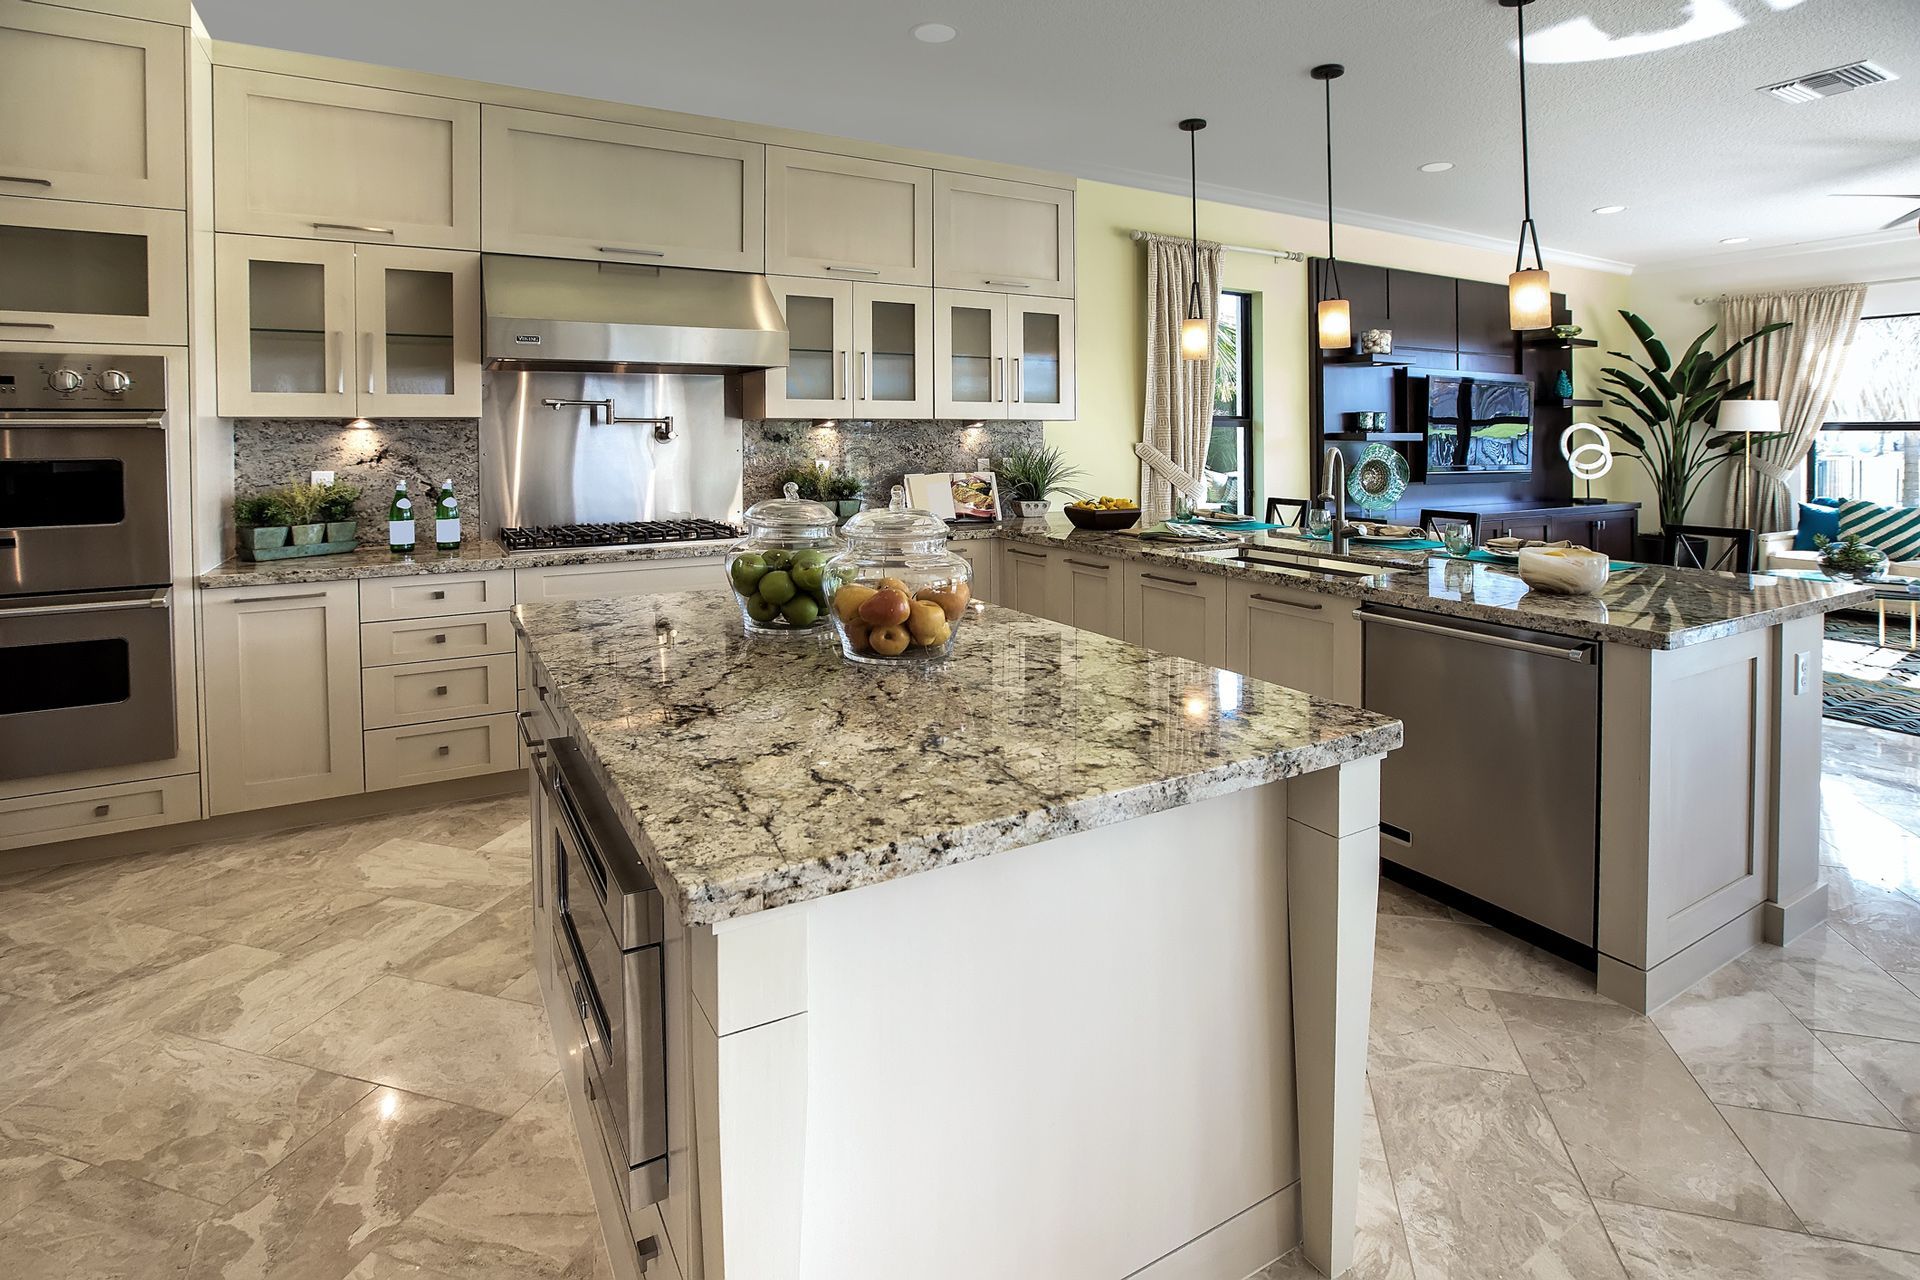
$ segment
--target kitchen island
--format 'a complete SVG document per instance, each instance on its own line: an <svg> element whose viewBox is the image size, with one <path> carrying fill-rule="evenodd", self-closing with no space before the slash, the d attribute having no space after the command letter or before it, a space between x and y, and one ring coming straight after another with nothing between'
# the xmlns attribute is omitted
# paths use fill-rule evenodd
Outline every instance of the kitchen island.
<svg viewBox="0 0 1920 1280"><path fill-rule="evenodd" d="M1351 1263L1376 893L1379 761L1402 740L1397 721L1001 608L975 609L960 629L953 661L924 670L855 668L825 641L748 640L729 594L718 591L520 606L536 760L536 945L596 1192L622 1274L768 1278L1240 1276L1295 1244L1333 1275ZM661 1068L607 1075L622 1046L644 1058L650 1024L664 1042Z"/></svg>

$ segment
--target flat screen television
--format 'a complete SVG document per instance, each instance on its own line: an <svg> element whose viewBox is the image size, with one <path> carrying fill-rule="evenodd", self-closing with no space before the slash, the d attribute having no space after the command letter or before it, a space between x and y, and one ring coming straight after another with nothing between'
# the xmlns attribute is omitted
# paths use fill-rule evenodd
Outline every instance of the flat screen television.
<svg viewBox="0 0 1920 1280"><path fill-rule="evenodd" d="M1423 398L1426 472L1430 476L1527 473L1531 471L1532 418L1531 385L1523 376L1449 374L1428 375Z"/></svg>

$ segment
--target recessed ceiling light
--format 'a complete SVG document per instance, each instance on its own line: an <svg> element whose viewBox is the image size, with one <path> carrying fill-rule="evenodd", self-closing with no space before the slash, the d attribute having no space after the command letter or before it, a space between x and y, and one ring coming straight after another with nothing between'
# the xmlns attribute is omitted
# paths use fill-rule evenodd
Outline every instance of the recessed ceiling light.
<svg viewBox="0 0 1920 1280"><path fill-rule="evenodd" d="M1419 171L1426 173L1437 173L1451 170L1454 166L1454 162L1440 161L1434 161L1418 165Z"/></svg>
<svg viewBox="0 0 1920 1280"><path fill-rule="evenodd" d="M1595 207L1592 211L1594 214L1605 215L1616 214L1625 210L1627 206L1616 204Z"/></svg>
<svg viewBox="0 0 1920 1280"><path fill-rule="evenodd" d="M957 34L956 29L946 24L929 22L921 24L912 29L911 34L919 41L931 44L941 44L953 40Z"/></svg>
<svg viewBox="0 0 1920 1280"><path fill-rule="evenodd" d="M1725 237L1719 242L1725 245L1737 245L1749 242L1750 237L1744 236Z"/></svg>

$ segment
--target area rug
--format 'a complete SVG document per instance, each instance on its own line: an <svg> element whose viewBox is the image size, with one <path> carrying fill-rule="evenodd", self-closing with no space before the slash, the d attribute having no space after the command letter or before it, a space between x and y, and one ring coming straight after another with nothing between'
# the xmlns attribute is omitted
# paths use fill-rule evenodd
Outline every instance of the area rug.
<svg viewBox="0 0 1920 1280"><path fill-rule="evenodd" d="M1879 646L1877 621L1870 615L1828 615L1824 651L1824 716L1849 723L1920 736L1920 652L1905 648L1908 631L1903 609L1897 625L1890 616L1887 629L1888 647Z"/></svg>

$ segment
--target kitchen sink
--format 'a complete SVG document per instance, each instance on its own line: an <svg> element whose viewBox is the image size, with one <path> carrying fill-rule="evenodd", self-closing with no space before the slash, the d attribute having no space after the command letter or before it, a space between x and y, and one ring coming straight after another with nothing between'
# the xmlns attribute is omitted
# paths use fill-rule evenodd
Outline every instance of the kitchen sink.
<svg viewBox="0 0 1920 1280"><path fill-rule="evenodd" d="M1256 546L1233 546L1218 549L1208 548L1186 553L1193 559L1235 564L1253 568L1271 569L1277 572L1307 573L1338 577L1371 578L1389 571L1392 566L1373 564L1304 552L1297 552Z"/></svg>

